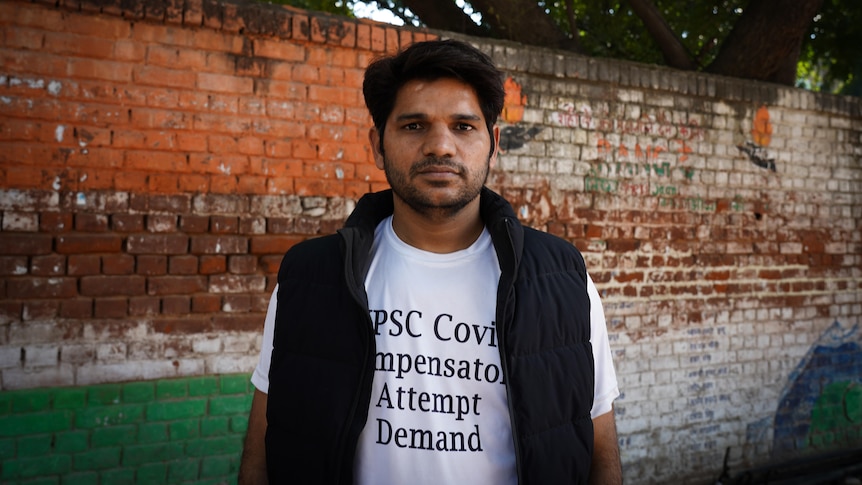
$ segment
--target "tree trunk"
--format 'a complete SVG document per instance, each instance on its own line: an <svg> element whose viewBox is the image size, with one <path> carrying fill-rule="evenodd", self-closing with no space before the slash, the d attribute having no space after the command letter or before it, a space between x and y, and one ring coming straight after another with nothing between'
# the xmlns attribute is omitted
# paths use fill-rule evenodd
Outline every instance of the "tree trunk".
<svg viewBox="0 0 862 485"><path fill-rule="evenodd" d="M472 0L470 3L474 9L482 14L483 21L491 27L490 35L495 38L501 38L525 44L573 50L574 44L567 33L560 29L551 17L535 1L527 0ZM434 3L441 1L451 2L453 0L438 0Z"/></svg>
<svg viewBox="0 0 862 485"><path fill-rule="evenodd" d="M648 31L659 47L667 65L675 68L687 70L693 70L698 67L677 36L671 29L659 11L650 0L629 0L632 9L639 17Z"/></svg>
<svg viewBox="0 0 862 485"><path fill-rule="evenodd" d="M795 80L797 63L803 39L814 16L822 4L824 0L752 0L722 45L716 58L706 71L733 77L766 81L788 85L792 85Z"/></svg>
<svg viewBox="0 0 862 485"><path fill-rule="evenodd" d="M461 33L474 36L489 36L490 32L476 24L466 13L451 0L402 0L402 4L409 9L426 25L430 28Z"/></svg>

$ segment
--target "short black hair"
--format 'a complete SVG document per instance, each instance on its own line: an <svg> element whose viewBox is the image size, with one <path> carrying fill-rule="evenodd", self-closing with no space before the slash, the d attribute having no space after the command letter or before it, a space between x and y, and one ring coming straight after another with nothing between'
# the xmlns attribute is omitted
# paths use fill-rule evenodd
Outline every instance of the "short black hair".
<svg viewBox="0 0 862 485"><path fill-rule="evenodd" d="M379 133L382 147L383 132L386 122L394 107L396 95L402 86L412 80L421 80L432 81L442 79L456 79L472 86L476 93L492 142L493 151L493 128L502 110L505 96L502 74L487 55L476 48L464 42L449 39L420 42L411 45L395 55L376 59L366 69L363 85L363 95L374 124Z"/></svg>

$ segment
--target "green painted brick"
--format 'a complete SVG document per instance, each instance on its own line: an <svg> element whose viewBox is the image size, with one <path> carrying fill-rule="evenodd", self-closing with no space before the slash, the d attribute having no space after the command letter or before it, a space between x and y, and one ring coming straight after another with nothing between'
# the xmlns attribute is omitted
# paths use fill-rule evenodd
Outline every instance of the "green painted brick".
<svg viewBox="0 0 862 485"><path fill-rule="evenodd" d="M191 419L189 420L185 420L174 422L169 424L169 429L170 439L175 441L178 440L184 440L197 438L199 435L199 419Z"/></svg>
<svg viewBox="0 0 862 485"><path fill-rule="evenodd" d="M105 385L92 386L89 388L88 397L88 403L95 406L104 405L119 404L121 401L122 384L103 384Z"/></svg>
<svg viewBox="0 0 862 485"><path fill-rule="evenodd" d="M13 439L0 439L0 461L12 458L16 455L16 441Z"/></svg>
<svg viewBox="0 0 862 485"><path fill-rule="evenodd" d="M46 411L50 409L51 397L51 392L48 390L27 390L25 391L17 391L13 393L12 400L12 413L25 413Z"/></svg>
<svg viewBox="0 0 862 485"><path fill-rule="evenodd" d="M0 416L10 413L12 408L11 404L12 402L12 397L13 393L7 392L0 392Z"/></svg>
<svg viewBox="0 0 862 485"><path fill-rule="evenodd" d="M91 428L107 426L138 423L144 421L145 404L130 404L126 405L100 406L83 409L76 413L76 417L75 421L76 427L83 428Z"/></svg>
<svg viewBox="0 0 862 485"><path fill-rule="evenodd" d="M184 459L175 461L168 463L168 483L177 483L183 481L197 480L200 467L200 461L196 459Z"/></svg>
<svg viewBox="0 0 862 485"><path fill-rule="evenodd" d="M124 448L122 464L125 466L137 466L149 463L165 462L184 455L182 443L156 443L154 444L138 445L128 446Z"/></svg>
<svg viewBox="0 0 862 485"><path fill-rule="evenodd" d="M73 455L73 467L76 471L103 470L115 468L120 464L120 460L122 448L118 447L112 448L98 448Z"/></svg>
<svg viewBox="0 0 862 485"><path fill-rule="evenodd" d="M231 460L229 456L213 456L203 458L201 465L201 478L207 478L223 476L231 473Z"/></svg>
<svg viewBox="0 0 862 485"><path fill-rule="evenodd" d="M121 485L135 485L135 471L130 469L117 469L115 470L111 470L105 471L100 474L100 484Z"/></svg>
<svg viewBox="0 0 862 485"><path fill-rule="evenodd" d="M63 389L58 389L54 391L53 408L57 410L72 409L78 409L83 408L86 404L87 392L86 388L65 388Z"/></svg>
<svg viewBox="0 0 862 485"><path fill-rule="evenodd" d="M140 403L152 401L155 397L155 385L151 382L135 382L125 384L122 389L122 400L126 403Z"/></svg>
<svg viewBox="0 0 862 485"><path fill-rule="evenodd" d="M89 432L84 430L78 430L74 431L68 431L55 434L55 439L54 450L59 453L72 453L86 450L89 446L88 440Z"/></svg>
<svg viewBox="0 0 862 485"><path fill-rule="evenodd" d="M20 415L9 415L0 417L0 437L21 436L42 433L49 433L53 432L64 431L70 428L72 420L72 414L67 411L58 412L40 413Z"/></svg>
<svg viewBox="0 0 862 485"><path fill-rule="evenodd" d="M86 472L75 472L64 475L61 479L61 485L99 485L99 476L97 472L91 471Z"/></svg>
<svg viewBox="0 0 862 485"><path fill-rule="evenodd" d="M55 485L59 484L59 477L55 476L49 477L40 477L27 480L20 481L18 485Z"/></svg>
<svg viewBox="0 0 862 485"><path fill-rule="evenodd" d="M151 463L140 466L137 470L136 477L136 485L162 485L166 483L167 477L167 464L163 463Z"/></svg>
<svg viewBox="0 0 862 485"><path fill-rule="evenodd" d="M10 479L15 479L28 478L47 475L54 475L63 474L69 471L71 466L71 458L66 455L54 455L45 457L19 458L11 460L6 460L2 462L2 471L0 475L4 482Z"/></svg>
<svg viewBox="0 0 862 485"><path fill-rule="evenodd" d="M17 456L22 457L34 457L48 455L51 451L53 438L53 434L40 434L21 437L17 441Z"/></svg>
<svg viewBox="0 0 862 485"><path fill-rule="evenodd" d="M212 418L205 418L201 420L200 427L201 437L207 437L220 436L228 434L229 430L229 419L226 417L214 417Z"/></svg>
<svg viewBox="0 0 862 485"><path fill-rule="evenodd" d="M195 417L200 417L206 415L207 399L191 399L192 400L158 402L154 403L148 405L146 415L148 421L170 421Z"/></svg>
<svg viewBox="0 0 862 485"><path fill-rule="evenodd" d="M137 427L133 425L125 425L123 426L113 426L94 429L91 436L91 445L94 447L104 447L133 444L136 444L137 433L138 431Z"/></svg>
<svg viewBox="0 0 862 485"><path fill-rule="evenodd" d="M167 424L163 423L142 423L138 429L138 442L142 444L149 443L168 441L169 437Z"/></svg>
<svg viewBox="0 0 862 485"><path fill-rule="evenodd" d="M250 409L252 397L251 395L233 395L229 396L212 397L210 400L210 415L216 416L221 415L225 415L240 414L247 415Z"/></svg>
<svg viewBox="0 0 862 485"><path fill-rule="evenodd" d="M222 394L232 394L247 393L250 380L250 375L230 375L220 377L220 386Z"/></svg>
<svg viewBox="0 0 862 485"><path fill-rule="evenodd" d="M186 455L191 456L205 456L224 455L242 452L242 437L236 436L202 439L188 442L186 449Z"/></svg>
<svg viewBox="0 0 862 485"><path fill-rule="evenodd" d="M168 380L158 381L156 384L156 398L160 400L167 399L171 399L187 397L187 381L183 379L179 379L177 380Z"/></svg>
<svg viewBox="0 0 862 485"><path fill-rule="evenodd" d="M239 416L232 416L230 419L230 428L232 432L244 435L246 434L248 426L248 415L241 415Z"/></svg>
<svg viewBox="0 0 862 485"><path fill-rule="evenodd" d="M215 377L207 376L205 377L193 378L188 381L188 385L189 395L193 397L207 396L219 393L219 380Z"/></svg>

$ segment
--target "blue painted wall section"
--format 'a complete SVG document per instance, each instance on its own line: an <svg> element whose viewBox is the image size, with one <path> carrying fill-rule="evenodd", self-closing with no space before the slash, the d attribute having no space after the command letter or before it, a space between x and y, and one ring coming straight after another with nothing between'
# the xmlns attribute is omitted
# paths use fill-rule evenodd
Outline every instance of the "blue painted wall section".
<svg viewBox="0 0 862 485"><path fill-rule="evenodd" d="M791 452L810 451L862 446L862 342L862 336L857 325L849 329L843 328L837 320L815 343L788 379L788 384L782 394L773 422L774 427L773 456L780 456Z"/></svg>

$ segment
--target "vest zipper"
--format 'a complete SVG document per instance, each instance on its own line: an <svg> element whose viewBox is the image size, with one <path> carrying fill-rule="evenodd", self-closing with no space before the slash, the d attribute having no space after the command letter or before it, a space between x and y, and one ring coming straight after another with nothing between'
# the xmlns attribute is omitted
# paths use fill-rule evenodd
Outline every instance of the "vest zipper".
<svg viewBox="0 0 862 485"><path fill-rule="evenodd" d="M512 433L513 445L516 462L516 472L518 484L523 484L521 456L516 423L512 401L508 356L506 344L508 322L501 317L505 315L510 295L513 291L516 266L514 262L515 259L513 255L513 259L509 265L512 273L505 281L505 296L498 288L497 317L499 324L498 331L499 349L505 380L505 385L507 397L507 403ZM510 255L514 254L514 244L511 234L511 220L507 217L502 220L507 238L508 247Z"/></svg>

